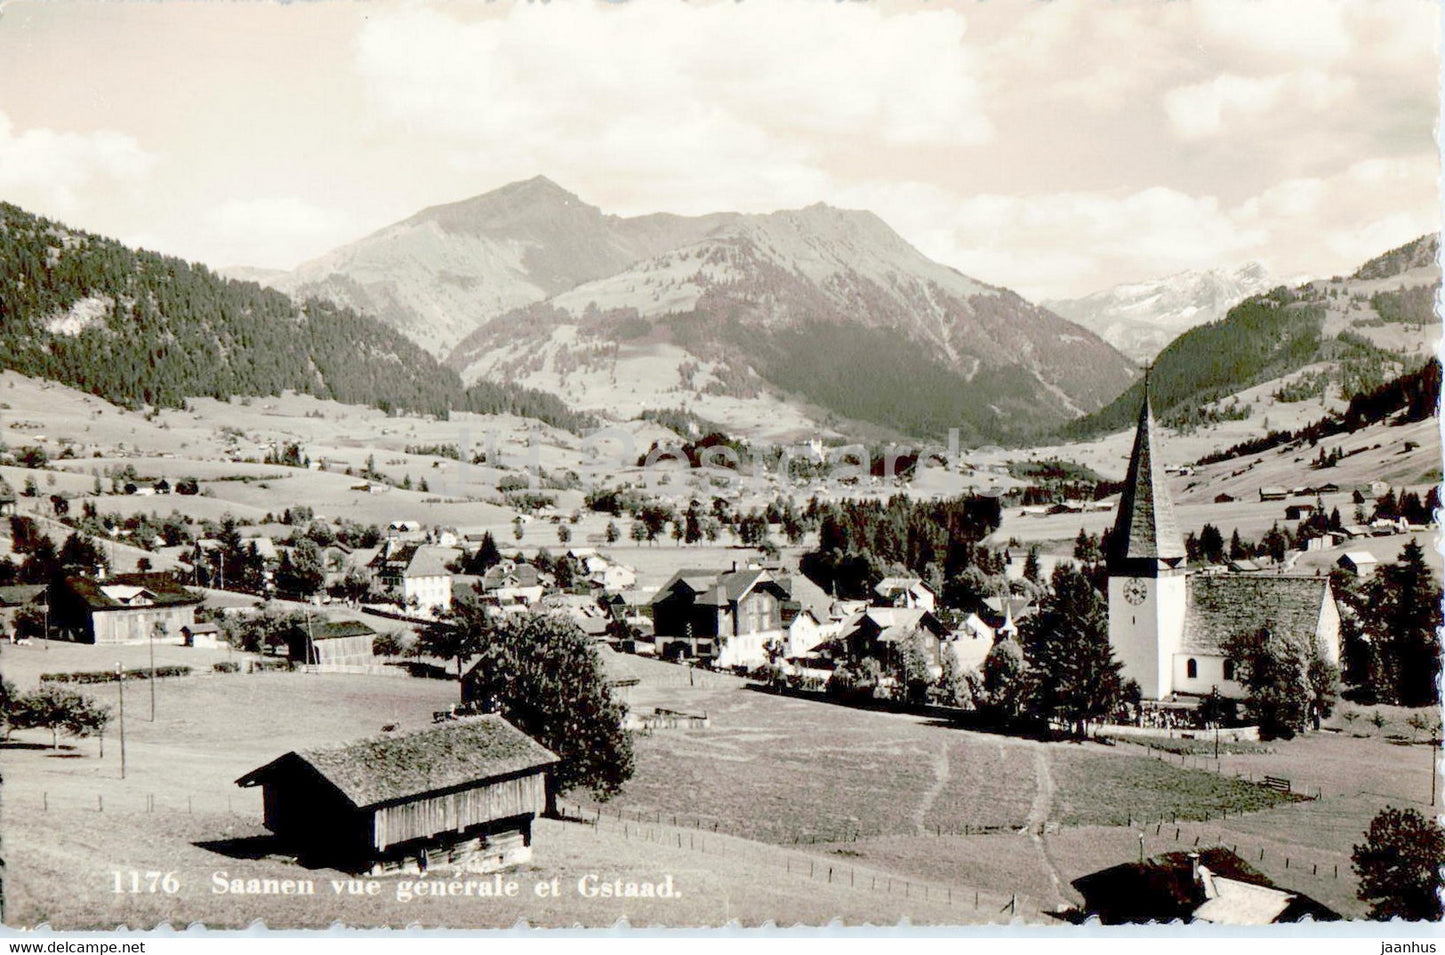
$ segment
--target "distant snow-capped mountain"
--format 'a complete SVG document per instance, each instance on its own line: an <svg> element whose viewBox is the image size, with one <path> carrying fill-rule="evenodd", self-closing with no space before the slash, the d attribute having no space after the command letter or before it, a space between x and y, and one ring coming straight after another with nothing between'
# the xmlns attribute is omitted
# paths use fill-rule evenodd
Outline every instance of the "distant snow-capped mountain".
<svg viewBox="0 0 1445 955"><path fill-rule="evenodd" d="M1248 297L1273 288L1278 282L1258 263L1250 263L1233 270L1217 269L1182 272L1149 282L1123 284L1079 298L1045 301L1044 306L1093 331L1135 361L1150 362L1169 342L1188 329L1221 318L1234 305Z"/></svg>

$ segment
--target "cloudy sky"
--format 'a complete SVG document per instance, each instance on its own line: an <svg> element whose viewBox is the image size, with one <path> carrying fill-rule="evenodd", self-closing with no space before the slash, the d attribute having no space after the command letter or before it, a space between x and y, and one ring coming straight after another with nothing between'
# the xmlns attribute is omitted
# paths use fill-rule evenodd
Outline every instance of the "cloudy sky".
<svg viewBox="0 0 1445 955"><path fill-rule="evenodd" d="M1440 225L1439 162L1433 131L1439 110L1439 9L1432 0L1116 0L837 3L833 0L556 2L100 2L9 0L0 12L0 198L80 227L219 266L289 267L431 205L467 197L540 172L610 213L766 211L820 202L875 211L924 252L971 275L1038 298L1075 295L1185 269L1263 262L1279 275L1330 275Z"/></svg>

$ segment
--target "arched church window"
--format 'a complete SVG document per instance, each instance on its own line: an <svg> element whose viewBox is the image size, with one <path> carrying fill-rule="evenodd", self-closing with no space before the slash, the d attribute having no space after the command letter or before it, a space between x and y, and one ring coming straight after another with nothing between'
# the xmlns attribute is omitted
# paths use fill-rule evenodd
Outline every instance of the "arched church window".
<svg viewBox="0 0 1445 955"><path fill-rule="evenodd" d="M1190 658L1186 664L1186 674L1189 679L1196 679L1198 675L1198 671L1197 660Z"/></svg>

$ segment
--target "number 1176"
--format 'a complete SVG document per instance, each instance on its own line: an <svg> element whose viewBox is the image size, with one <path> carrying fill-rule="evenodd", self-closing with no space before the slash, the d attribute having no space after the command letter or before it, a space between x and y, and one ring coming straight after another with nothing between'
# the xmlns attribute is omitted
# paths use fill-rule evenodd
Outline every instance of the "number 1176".
<svg viewBox="0 0 1445 955"><path fill-rule="evenodd" d="M176 894L180 888L180 884L174 872L142 871L131 870L127 872L113 871L113 893L118 894Z"/></svg>

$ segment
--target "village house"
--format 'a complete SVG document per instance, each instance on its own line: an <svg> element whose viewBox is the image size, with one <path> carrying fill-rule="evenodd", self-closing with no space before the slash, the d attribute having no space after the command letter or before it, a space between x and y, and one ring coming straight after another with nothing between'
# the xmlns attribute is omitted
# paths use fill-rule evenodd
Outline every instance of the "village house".
<svg viewBox="0 0 1445 955"><path fill-rule="evenodd" d="M2 477L0 477L0 517L13 516L17 513L17 497L13 487Z"/></svg>
<svg viewBox="0 0 1445 955"><path fill-rule="evenodd" d="M100 644L144 643L154 639L181 640L183 628L195 625L195 608L203 599L181 585L169 573L137 573L115 575L104 579L82 576L66 576L54 586L50 595L52 629L77 642Z"/></svg>
<svg viewBox="0 0 1445 955"><path fill-rule="evenodd" d="M966 618L958 630L952 632L944 646L947 652L951 652L959 671L971 670L981 673L984 662L998 639L1011 635L996 630L986 624L975 612Z"/></svg>
<svg viewBox="0 0 1445 955"><path fill-rule="evenodd" d="M1288 521L1294 521L1307 520L1314 514L1316 509L1315 505L1306 503L1294 503L1286 506L1285 511L1285 519Z"/></svg>
<svg viewBox="0 0 1445 955"><path fill-rule="evenodd" d="M447 565L459 556L456 551L424 544L405 543L389 540L378 551L369 566L375 581L383 591L406 607L429 613L449 610L452 600L452 575Z"/></svg>
<svg viewBox="0 0 1445 955"><path fill-rule="evenodd" d="M1241 699L1247 694L1235 678L1235 663L1226 649L1233 638L1250 635L1265 628L1295 644L1304 652L1338 665L1340 657L1340 614L1327 578L1241 572L1219 575L1193 574L1187 566L1187 554L1164 478L1155 462L1159 460L1147 383L1129 466L1107 554L1110 642L1123 666L1123 677L1137 681L1145 700L1165 700L1177 694L1203 696L1216 689L1226 697ZM1232 562L1230 570L1245 571L1244 562Z"/></svg>
<svg viewBox="0 0 1445 955"><path fill-rule="evenodd" d="M484 598L504 609L522 609L538 604L546 591L546 585L540 572L532 564L508 559L492 566L482 575L480 583Z"/></svg>
<svg viewBox="0 0 1445 955"><path fill-rule="evenodd" d="M595 639L605 639L614 618L610 610L603 608L596 599L583 595L559 592L545 595L540 602L540 607L547 611L560 613L568 618L585 634Z"/></svg>
<svg viewBox="0 0 1445 955"><path fill-rule="evenodd" d="M785 655L789 659L803 656L826 640L837 629L819 620L813 611L805 607L795 607L785 604L783 623Z"/></svg>
<svg viewBox="0 0 1445 955"><path fill-rule="evenodd" d="M725 571L681 569L660 588L651 600L657 653L663 657L700 659L722 667L763 665L767 659L765 644L771 640L783 640L783 604L791 598L787 590L767 571L760 568Z"/></svg>
<svg viewBox="0 0 1445 955"><path fill-rule="evenodd" d="M915 577L885 577L873 588L881 606L912 608L919 608L929 611L934 611L936 607L936 596L931 588L920 579Z"/></svg>
<svg viewBox="0 0 1445 955"><path fill-rule="evenodd" d="M843 622L838 635L819 649L839 662L874 658L887 673L900 664L907 645L916 640L926 659L929 667L936 670L941 664L942 647L950 638L950 632L931 611L920 608L886 607L868 607Z"/></svg>
<svg viewBox="0 0 1445 955"><path fill-rule="evenodd" d="M1379 565L1378 559L1372 554L1366 551L1347 551L1339 557L1336 563L1339 568L1358 577L1364 577L1371 576L1377 569Z"/></svg>
<svg viewBox="0 0 1445 955"><path fill-rule="evenodd" d="M47 588L43 585L25 585L0 586L0 635L11 635L15 633L15 620L17 615L28 608L33 611L46 612L46 596Z"/></svg>
<svg viewBox="0 0 1445 955"><path fill-rule="evenodd" d="M1282 486L1270 485L1261 487L1258 491L1260 502L1272 501L1281 501L1287 499L1290 490Z"/></svg>
<svg viewBox="0 0 1445 955"><path fill-rule="evenodd" d="M431 729L367 739L341 747L290 752L236 780L238 787L263 787L264 824L308 864L328 865L355 872L442 871L486 872L531 861L533 820L546 809L546 774L558 758L498 715L466 718Z"/></svg>
<svg viewBox="0 0 1445 955"><path fill-rule="evenodd" d="M1144 923L1195 922L1228 925L1263 925L1298 922L1308 918L1321 922L1339 920L1339 914L1305 895L1280 888L1229 850L1218 846L1194 852L1173 852L1141 862L1120 864L1079 878L1072 883L1085 901L1077 916L1081 919L1096 916L1103 925Z"/></svg>

